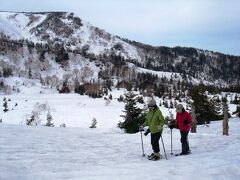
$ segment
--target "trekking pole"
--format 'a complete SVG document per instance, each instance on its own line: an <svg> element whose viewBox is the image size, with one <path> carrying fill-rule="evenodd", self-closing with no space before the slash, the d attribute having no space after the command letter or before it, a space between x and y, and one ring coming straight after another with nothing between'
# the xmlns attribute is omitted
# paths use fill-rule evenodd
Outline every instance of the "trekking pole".
<svg viewBox="0 0 240 180"><path fill-rule="evenodd" d="M165 154L165 158L168 159L167 157L165 148L162 136L161 135L162 146L163 144L163 149Z"/></svg>
<svg viewBox="0 0 240 180"><path fill-rule="evenodd" d="M145 156L144 151L143 140L142 135L142 131L140 131L141 135L141 139L142 149L142 156L144 157Z"/></svg>
<svg viewBox="0 0 240 180"><path fill-rule="evenodd" d="M171 131L171 155L173 155L172 148L173 147L172 144L172 128Z"/></svg>

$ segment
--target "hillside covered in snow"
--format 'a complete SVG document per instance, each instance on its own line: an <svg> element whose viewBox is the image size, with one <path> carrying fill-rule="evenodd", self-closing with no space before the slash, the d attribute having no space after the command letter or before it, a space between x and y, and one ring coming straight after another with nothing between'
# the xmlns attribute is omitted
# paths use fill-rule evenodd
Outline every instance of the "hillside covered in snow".
<svg viewBox="0 0 240 180"><path fill-rule="evenodd" d="M154 82L152 85L159 87L159 85L167 82L172 84L183 80L187 85L203 83L225 88L228 85L238 85L240 77L240 58L236 56L226 55L219 53L192 48L176 47L172 48L164 47L154 47L125 39L110 34L84 21L72 13L60 12L18 13L20 12L0 12L0 75L1 77L15 76L40 80L43 85L49 85L57 89L64 84L62 83L67 81L72 91L77 83L98 83L115 85L119 82L123 81L131 84L137 88L141 87L149 78L144 77L147 73L151 75Z"/></svg>

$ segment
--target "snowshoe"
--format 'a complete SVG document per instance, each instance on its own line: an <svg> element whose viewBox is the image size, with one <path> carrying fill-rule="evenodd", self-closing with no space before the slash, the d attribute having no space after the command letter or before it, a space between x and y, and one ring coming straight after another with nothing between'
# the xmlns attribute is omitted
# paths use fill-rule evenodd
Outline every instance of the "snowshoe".
<svg viewBox="0 0 240 180"><path fill-rule="evenodd" d="M148 155L148 159L151 160L152 160L152 159L154 155L154 153L150 154L152 155Z"/></svg>
<svg viewBox="0 0 240 180"><path fill-rule="evenodd" d="M156 156L154 155L151 160L154 161L160 160L160 156Z"/></svg>
<svg viewBox="0 0 240 180"><path fill-rule="evenodd" d="M187 155L191 154L191 151L186 152L188 153L184 153L182 152L174 155L177 156Z"/></svg>
<svg viewBox="0 0 240 180"><path fill-rule="evenodd" d="M156 161L160 159L161 159L161 155L158 153L152 153L148 158L149 160Z"/></svg>

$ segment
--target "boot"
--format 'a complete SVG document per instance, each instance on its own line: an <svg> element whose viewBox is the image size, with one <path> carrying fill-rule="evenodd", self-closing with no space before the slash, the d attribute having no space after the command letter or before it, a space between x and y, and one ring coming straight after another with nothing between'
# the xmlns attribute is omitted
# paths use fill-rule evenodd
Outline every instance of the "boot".
<svg viewBox="0 0 240 180"><path fill-rule="evenodd" d="M151 160L153 158L154 154L153 152L152 154L148 155L148 159Z"/></svg>
<svg viewBox="0 0 240 180"><path fill-rule="evenodd" d="M160 159L160 153L154 153L154 155L151 160L156 161Z"/></svg>

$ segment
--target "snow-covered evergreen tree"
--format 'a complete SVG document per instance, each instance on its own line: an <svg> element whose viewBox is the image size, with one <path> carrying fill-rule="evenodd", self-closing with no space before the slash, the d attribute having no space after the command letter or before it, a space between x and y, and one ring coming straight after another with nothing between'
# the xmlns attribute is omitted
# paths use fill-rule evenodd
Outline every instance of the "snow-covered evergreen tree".
<svg viewBox="0 0 240 180"><path fill-rule="evenodd" d="M93 118L91 126L88 128L96 128L97 127L96 124L97 126L97 122L96 118Z"/></svg>
<svg viewBox="0 0 240 180"><path fill-rule="evenodd" d="M124 98L125 105L125 109L123 112L126 114L124 115L120 116L124 118L124 120L123 122L119 122L118 127L125 130L128 133L137 133L139 130L139 125L143 124L144 119L145 115L143 114L141 109L138 106L137 108L136 102L137 104L136 95L132 92L128 92L130 93L125 94L125 100Z"/></svg>
<svg viewBox="0 0 240 180"><path fill-rule="evenodd" d="M51 116L50 111L48 111L47 116L47 121L46 126L50 127L54 127L54 123L51 121L53 121L52 114Z"/></svg>
<svg viewBox="0 0 240 180"><path fill-rule="evenodd" d="M32 126L35 120L35 116L33 115L32 114L30 118L26 120L26 125Z"/></svg>
<svg viewBox="0 0 240 180"><path fill-rule="evenodd" d="M3 103L3 108L4 106L3 112L5 112L5 113L9 110L8 107L8 103L6 98L4 96Z"/></svg>

